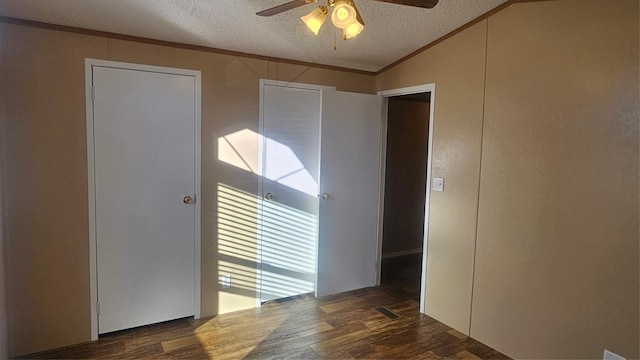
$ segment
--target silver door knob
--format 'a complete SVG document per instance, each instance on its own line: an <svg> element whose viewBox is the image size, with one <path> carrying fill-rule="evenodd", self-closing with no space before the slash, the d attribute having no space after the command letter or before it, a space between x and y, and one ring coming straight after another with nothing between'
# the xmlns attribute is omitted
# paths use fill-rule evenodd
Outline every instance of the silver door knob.
<svg viewBox="0 0 640 360"><path fill-rule="evenodd" d="M325 192L325 194L324 192L321 196L321 198L324 200L328 200L330 198L329 194Z"/></svg>
<svg viewBox="0 0 640 360"><path fill-rule="evenodd" d="M183 203L188 204L192 204L194 202L192 196L186 195L188 196L184 196L183 201Z"/></svg>
<svg viewBox="0 0 640 360"><path fill-rule="evenodd" d="M265 199L269 200L273 200L275 197L272 193L268 192L270 193L266 193L264 197L265 197Z"/></svg>

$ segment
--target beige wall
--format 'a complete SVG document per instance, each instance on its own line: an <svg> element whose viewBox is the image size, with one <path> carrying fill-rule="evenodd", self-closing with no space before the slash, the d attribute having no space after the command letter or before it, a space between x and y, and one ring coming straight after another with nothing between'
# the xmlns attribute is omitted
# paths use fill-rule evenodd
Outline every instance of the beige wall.
<svg viewBox="0 0 640 360"><path fill-rule="evenodd" d="M436 82L433 177L445 177L445 193L432 193L427 280L427 313L516 358L601 358L604 347L628 358L639 358L638 197L638 47L638 1L559 0L515 4L377 77L377 88L382 89ZM474 76L487 77L477 85L468 77L458 78L455 71L471 71L461 65L472 60L486 38L487 52L486 70L475 67ZM459 144L481 140L482 146L473 146L468 152L454 151ZM460 211L479 207L477 225L471 211ZM472 177L476 184L460 184L465 178ZM465 116L459 113L471 107L477 110ZM454 69L444 68L443 63L457 63ZM477 195L480 159L481 163L479 199ZM473 106L479 97L484 109ZM477 250L473 267L474 246Z"/></svg>
<svg viewBox="0 0 640 360"><path fill-rule="evenodd" d="M429 119L429 103L405 100L391 97L388 101L385 183L383 229L383 255L392 255L409 251L421 251L423 242L424 210Z"/></svg>
<svg viewBox="0 0 640 360"><path fill-rule="evenodd" d="M638 1L602 1L564 0L538 4L522 4L508 8L490 19L489 31L482 171L471 335L518 357L599 358L605 348L628 358L638 358L638 311L639 303L638 252ZM527 331L512 331L523 324Z"/></svg>
<svg viewBox="0 0 640 360"><path fill-rule="evenodd" d="M83 77L84 57L107 57L107 39L97 39L85 36L6 25L1 25L0 30L4 35L2 46L2 83L6 90L3 95L5 126L2 136L5 143L4 162L6 174L5 182L6 228L7 290L9 337L9 355L16 355L53 346L82 342L88 340L90 328L88 241L86 140Z"/></svg>
<svg viewBox="0 0 640 360"><path fill-rule="evenodd" d="M337 86L339 90L370 93L374 90L374 76L180 49L0 23L0 33L4 35L1 52L3 66L0 74L3 86L9 89L1 98L5 106L6 124L2 136L7 145L4 157L7 174L5 188L6 206L8 298L9 320L9 354L18 355L89 340L90 333L87 183L84 82L84 58L92 58L200 70L202 77L202 313L206 316L255 306L255 286L249 282L223 291L217 287L219 264L230 259L218 257L217 210L217 186L223 184L256 197L259 179L252 174L219 161L217 157L217 138L245 128L258 130L259 93L258 80L262 78ZM239 266L237 270L252 275L256 269Z"/></svg>
<svg viewBox="0 0 640 360"><path fill-rule="evenodd" d="M7 340L7 318L6 289L5 285L6 281L5 272L4 239L4 233L2 217L2 197L0 193L0 359L8 358L7 345L8 345ZM0 190L2 185L2 169L0 165Z"/></svg>
<svg viewBox="0 0 640 360"><path fill-rule="evenodd" d="M8 357L7 348L7 315L6 292L5 259L5 253L4 249L5 245L3 210L4 205L2 193L3 193L3 177L5 173L3 167L2 155L4 152L4 143L1 135L0 138L0 360ZM4 133L4 102L0 102L0 133ZM4 89L3 84L2 77L0 77L0 99L3 99L3 93ZM0 32L0 44L2 44L3 38L3 32ZM2 66L2 57L0 57L0 69Z"/></svg>

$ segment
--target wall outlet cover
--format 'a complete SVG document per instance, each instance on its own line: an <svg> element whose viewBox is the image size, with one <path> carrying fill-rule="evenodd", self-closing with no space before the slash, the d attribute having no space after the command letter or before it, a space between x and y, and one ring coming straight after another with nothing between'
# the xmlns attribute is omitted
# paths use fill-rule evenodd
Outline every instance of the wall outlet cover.
<svg viewBox="0 0 640 360"><path fill-rule="evenodd" d="M226 274L228 275L223 276L222 281L222 288L230 288L231 286L231 274Z"/></svg>

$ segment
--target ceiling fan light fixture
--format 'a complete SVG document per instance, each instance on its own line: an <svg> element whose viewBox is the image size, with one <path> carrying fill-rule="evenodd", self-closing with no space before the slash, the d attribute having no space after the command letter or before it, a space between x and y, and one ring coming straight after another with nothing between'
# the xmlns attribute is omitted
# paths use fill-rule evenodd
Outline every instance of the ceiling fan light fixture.
<svg viewBox="0 0 640 360"><path fill-rule="evenodd" d="M357 36L364 28L364 22L355 4L354 0L327 0L327 6L320 6L301 18L301 19L309 28L317 36L321 27L326 20L330 7L332 11L331 19L334 25L338 28L343 30L343 36L344 40L351 39ZM320 0L289 0L289 2L255 13L260 16L271 16L312 3L316 3ZM439 0L375 0L375 1L421 8L430 9L434 7L438 4Z"/></svg>
<svg viewBox="0 0 640 360"><path fill-rule="evenodd" d="M319 6L319 7L315 9L311 12L304 16L300 18L317 37L319 30L325 21L328 14L327 8L323 6Z"/></svg>
<svg viewBox="0 0 640 360"><path fill-rule="evenodd" d="M364 30L364 25L357 21L355 21L355 22L343 29L343 36L344 40L352 39L362 32L363 28Z"/></svg>
<svg viewBox="0 0 640 360"><path fill-rule="evenodd" d="M364 28L364 22L360 13L354 2L350 0L350 4L352 5L355 10L356 14L356 20L350 25L343 29L343 39L346 40L351 39L355 37L361 33Z"/></svg>
<svg viewBox="0 0 640 360"><path fill-rule="evenodd" d="M352 1L342 0L336 0L333 7L334 7L331 18L334 25L339 28L344 29L356 21L356 9L352 5Z"/></svg>

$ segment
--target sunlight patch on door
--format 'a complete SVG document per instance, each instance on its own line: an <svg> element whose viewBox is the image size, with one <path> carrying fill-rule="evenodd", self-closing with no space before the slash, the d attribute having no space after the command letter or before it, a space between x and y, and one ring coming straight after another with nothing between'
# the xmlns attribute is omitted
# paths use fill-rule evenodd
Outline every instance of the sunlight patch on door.
<svg viewBox="0 0 640 360"><path fill-rule="evenodd" d="M260 231L262 237L261 246L262 264L261 293L261 300L265 301L298 294L309 293L315 291L317 238L317 216L276 202L263 201L262 224Z"/></svg>
<svg viewBox="0 0 640 360"><path fill-rule="evenodd" d="M299 158L290 147L275 140L265 137L250 129L244 129L218 138L218 160L233 166L266 178L312 196L318 195L318 183ZM261 161L261 147L269 156Z"/></svg>
<svg viewBox="0 0 640 360"><path fill-rule="evenodd" d="M222 291L254 298L259 291L262 301L275 299L295 293L299 294L313 292L315 288L316 257L317 245L317 216L276 202L266 201L257 196L219 182L217 187L218 271L218 288Z"/></svg>

